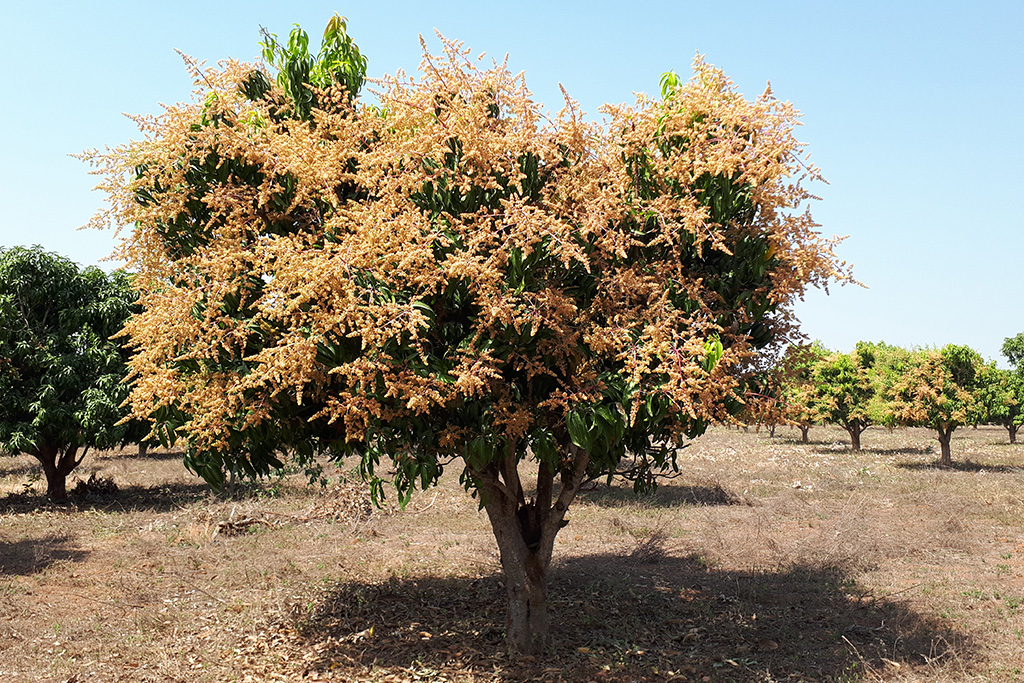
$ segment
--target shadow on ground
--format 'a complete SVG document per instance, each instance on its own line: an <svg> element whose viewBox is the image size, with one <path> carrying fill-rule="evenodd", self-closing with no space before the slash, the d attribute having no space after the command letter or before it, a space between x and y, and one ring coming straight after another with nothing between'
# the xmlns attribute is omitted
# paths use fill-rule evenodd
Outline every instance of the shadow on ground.
<svg viewBox="0 0 1024 683"><path fill-rule="evenodd" d="M870 454L884 456L913 455L927 455L935 453L933 446L912 446L896 448L875 448L868 444L862 443L861 454ZM811 451L818 455L834 455L838 453L854 454L849 443L845 443L841 448L815 448Z"/></svg>
<svg viewBox="0 0 1024 683"><path fill-rule="evenodd" d="M53 537L25 539L13 542L0 541L0 576L28 575L40 572L57 562L77 562L85 559L87 552L78 548L70 537L54 536Z"/></svg>
<svg viewBox="0 0 1024 683"><path fill-rule="evenodd" d="M40 478L43 474L42 469L38 461L34 460L19 460L8 463L4 463L4 467L0 471L0 477L29 477Z"/></svg>
<svg viewBox="0 0 1024 683"><path fill-rule="evenodd" d="M745 498L733 494L716 482L708 482L703 484L693 485L662 484L653 493L635 493L632 488L614 485L610 486L600 484L590 489L582 489L576 499L599 506L612 508L639 504L656 507L737 505L750 504Z"/></svg>
<svg viewBox="0 0 1024 683"><path fill-rule="evenodd" d="M145 461L145 460L162 461L179 461L184 458L185 452L179 449L151 449L146 452L146 455L140 457L136 449L126 449L117 453L112 457L108 456L104 459L119 459Z"/></svg>
<svg viewBox="0 0 1024 683"><path fill-rule="evenodd" d="M842 572L798 567L787 572L755 574L709 569L697 558L654 555L650 562L607 554L563 560L552 572L549 589L552 643L547 653L535 659L510 657L504 653L505 594L500 577L394 579L382 584L342 583L311 603L290 624L296 658L305 659L306 673L355 678L373 672L462 680L654 681L670 679L748 682L771 680L845 680L867 675L939 666L938 661L969 669L972 653L967 637L921 618L897 602L852 597L854 582Z"/></svg>
<svg viewBox="0 0 1024 683"><path fill-rule="evenodd" d="M981 472L1004 473L1024 473L1024 467L1001 464L979 463L968 459L963 461L954 460L950 466L941 465L941 461L900 463L897 466L903 469L914 470L936 470L955 471L976 473Z"/></svg>
<svg viewBox="0 0 1024 683"><path fill-rule="evenodd" d="M777 435L774 437L769 437L771 442L775 444L780 444L802 446L829 446L837 443L834 438L825 440L809 437L808 441L804 442L799 435L795 436L783 435Z"/></svg>
<svg viewBox="0 0 1024 683"><path fill-rule="evenodd" d="M210 488L205 482L169 484L154 486L127 486L95 491L80 488L76 493L76 487L83 482L77 482L75 487L69 486L69 499L64 502L52 502L44 493L36 491L12 493L0 499L0 514L26 514L43 511L59 511L72 512L80 510L164 512L182 507L210 495Z"/></svg>

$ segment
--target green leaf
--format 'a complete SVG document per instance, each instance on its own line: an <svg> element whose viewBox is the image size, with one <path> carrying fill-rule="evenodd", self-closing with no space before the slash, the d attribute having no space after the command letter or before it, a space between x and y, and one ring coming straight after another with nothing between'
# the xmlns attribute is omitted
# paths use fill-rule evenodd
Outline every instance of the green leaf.
<svg viewBox="0 0 1024 683"><path fill-rule="evenodd" d="M589 431L583 417L578 412L570 411L566 418L567 428L569 432L571 441L578 447L583 449L589 451L591 443Z"/></svg>

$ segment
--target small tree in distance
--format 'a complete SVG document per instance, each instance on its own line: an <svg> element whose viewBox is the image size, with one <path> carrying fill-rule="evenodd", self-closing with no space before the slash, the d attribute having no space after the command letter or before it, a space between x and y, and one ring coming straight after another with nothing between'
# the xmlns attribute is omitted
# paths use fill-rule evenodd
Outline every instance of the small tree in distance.
<svg viewBox="0 0 1024 683"><path fill-rule="evenodd" d="M952 466L950 441L953 433L958 427L980 424L986 417L985 405L979 392L984 364L980 355L969 347L950 344L940 350L926 349L910 353L906 370L891 383L888 396L895 418L903 425L929 427L936 430L940 446L942 467Z"/></svg>
<svg viewBox="0 0 1024 683"><path fill-rule="evenodd" d="M1013 368L1009 371L987 366L982 378L982 391L990 422L1004 426L1008 431L1010 444L1015 444L1017 440L1017 433L1024 420L1024 332L1012 337L1006 338L1002 347L1002 353Z"/></svg>
<svg viewBox="0 0 1024 683"><path fill-rule="evenodd" d="M15 247L0 251L0 397L0 452L30 454L40 462L47 482L47 495L55 501L67 498L66 478L83 460L89 448L115 447L124 437L124 427L116 423L126 414L121 404L127 397L127 388L121 383L127 373L119 343L111 340L128 319L136 298L124 274L116 271L109 276L93 266L80 271L72 261L40 248Z"/></svg>
<svg viewBox="0 0 1024 683"><path fill-rule="evenodd" d="M536 653L549 635L546 580L556 536L582 483L598 477L626 476L642 489L676 466L678 446L739 409L748 362L760 349L791 334L791 304L808 287L845 277L803 206L810 196L800 182L816 175L800 160L792 109L767 94L746 102L719 71L698 60L688 84L667 76L662 97L606 108L607 126L587 123L571 100L552 122L542 116L522 81L501 66L480 70L459 44L445 41L442 56L425 56L421 78L384 78L376 106L359 103L348 66L326 70L330 82L296 84L310 59L303 33L286 46L270 43L271 63L288 75L286 89L266 67L235 64L198 74L199 99L145 123L150 139L92 159L103 166L112 211L97 220L132 227L120 255L137 269L143 312L126 327L135 348L132 400L136 417L154 417L161 436L187 440L186 464L216 485L233 466L258 474L290 457L358 455L376 496L383 495L379 464L390 459L400 503L454 465L488 515L500 553L508 595L510 649ZM327 32L320 55L351 66L343 22ZM526 460L536 465L536 481L522 480Z"/></svg>
<svg viewBox="0 0 1024 683"><path fill-rule="evenodd" d="M1018 372L1024 372L1024 331L1012 337L1005 338L1001 350L1003 356L1006 357L1010 365Z"/></svg>
<svg viewBox="0 0 1024 683"><path fill-rule="evenodd" d="M850 434L852 451L857 452L861 451L861 435L871 424L869 409L874 394L874 390L869 372L872 359L871 353L862 353L862 348L848 354L832 353L821 357L814 363L811 375L813 388L808 398L817 416L825 422L842 426Z"/></svg>
<svg viewBox="0 0 1024 683"><path fill-rule="evenodd" d="M783 379L782 398L783 409L787 420L798 427L801 433L801 442L809 443L809 429L823 419L816 407L816 391L814 378L815 368L830 352L816 341L810 344L795 344L788 347L781 363Z"/></svg>
<svg viewBox="0 0 1024 683"><path fill-rule="evenodd" d="M1009 442L1014 445L1017 441L1017 433L1021 424L1024 423L1024 376L1019 372L1000 369L992 365L983 368L979 378L979 391L987 416L987 421L1005 427L1008 432Z"/></svg>

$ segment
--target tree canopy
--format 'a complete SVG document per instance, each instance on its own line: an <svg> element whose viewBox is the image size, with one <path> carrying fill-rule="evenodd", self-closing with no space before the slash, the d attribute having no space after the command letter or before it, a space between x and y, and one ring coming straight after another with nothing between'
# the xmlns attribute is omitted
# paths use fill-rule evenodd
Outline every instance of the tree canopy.
<svg viewBox="0 0 1024 683"><path fill-rule="evenodd" d="M1014 369L1004 370L991 366L986 366L981 377L982 399L988 412L988 421L1004 426L1008 430L1010 444L1016 443L1018 430L1024 422L1024 364L1024 332L1013 337L1004 339L1002 353Z"/></svg>
<svg viewBox="0 0 1024 683"><path fill-rule="evenodd" d="M874 394L870 376L871 360L870 354L862 354L859 349L849 354L833 353L818 358L814 364L812 374L811 404L817 417L823 421L841 425L850 434L852 451L859 451L861 447L860 436L870 424L869 406Z"/></svg>
<svg viewBox="0 0 1024 683"><path fill-rule="evenodd" d="M353 97L352 50L327 80L314 81L296 64L309 56L306 39L294 33L286 47L273 42L270 64L225 63L219 69L196 69L197 100L139 120L147 139L91 158L101 168L111 207L95 222L128 227L119 256L136 268L143 312L130 322L133 414L155 419L162 438L187 440L187 465L216 484L234 466L258 474L279 463L285 452L307 463L317 453L358 456L377 496L384 494L377 468L383 458L393 463L398 498L404 503L416 487L430 487L453 462L488 514L501 552L509 595L511 647L535 651L547 633L544 579L567 508L585 480L621 475L650 486L657 472L677 467L678 446L740 408L746 373L759 350L788 339L795 328L790 306L807 288L847 277L807 210L807 181L818 178L793 135L797 112L769 92L748 102L722 73L698 58L688 83L668 75L661 96L602 108L607 124L591 123L567 96L564 110L550 118L531 100L524 80L500 64L483 69L459 43L442 39L441 55L425 54L418 79L400 74L380 80L374 104ZM519 471L531 459L539 471L531 497ZM327 31L324 54L343 36Z"/></svg>
<svg viewBox="0 0 1024 683"><path fill-rule="evenodd" d="M0 450L11 454L28 453L40 461L46 477L48 496L58 500L66 497L66 477L82 460L90 447L112 447L123 439L125 427L116 423L126 414L121 405L129 392L122 382L127 372L120 344L110 338L119 332L131 312L136 298L125 274L116 271L108 276L96 266L79 271L75 263L40 247L0 249L0 397Z"/></svg>
<svg viewBox="0 0 1024 683"><path fill-rule="evenodd" d="M801 440L807 444L809 431L813 424L823 422L824 418L819 412L816 399L819 393L815 383L815 370L831 352L816 341L810 344L793 344L788 347L780 365L782 378L782 411L787 421L797 426L801 432Z"/></svg>
<svg viewBox="0 0 1024 683"><path fill-rule="evenodd" d="M985 365L980 355L970 347L950 344L940 349L923 349L911 353L903 370L888 387L891 408L899 423L904 425L929 427L936 430L940 445L942 466L952 466L950 439L956 428L978 424L986 419L987 414L980 390L983 372Z"/></svg>
<svg viewBox="0 0 1024 683"><path fill-rule="evenodd" d="M1014 445L1017 441L1017 433L1024 420L1024 374L1018 371L1005 370L997 368L993 365L988 365L983 368L979 378L979 397L986 412L988 422L1000 425L1007 429L1010 443Z"/></svg>
<svg viewBox="0 0 1024 683"><path fill-rule="evenodd" d="M1001 351L1013 368L1019 372L1024 372L1024 331L1012 337L1005 338Z"/></svg>

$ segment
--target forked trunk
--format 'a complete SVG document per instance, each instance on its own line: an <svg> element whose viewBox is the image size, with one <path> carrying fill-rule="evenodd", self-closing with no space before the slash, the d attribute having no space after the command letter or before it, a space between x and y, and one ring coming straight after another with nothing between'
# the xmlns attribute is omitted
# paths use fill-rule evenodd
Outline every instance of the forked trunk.
<svg viewBox="0 0 1024 683"><path fill-rule="evenodd" d="M866 425L859 420L853 420L844 425L844 426L851 438L851 450L858 453L861 449L861 434L866 429Z"/></svg>
<svg viewBox="0 0 1024 683"><path fill-rule="evenodd" d="M807 444L809 443L809 433L810 425L804 425L800 424L799 428L801 432L801 439L802 443Z"/></svg>
<svg viewBox="0 0 1024 683"><path fill-rule="evenodd" d="M81 457L77 458L78 446L72 446L61 453L58 448L47 445L36 450L32 454L41 464L47 483L47 496L53 501L63 501L67 499L66 478L83 460L87 449L83 449Z"/></svg>
<svg viewBox="0 0 1024 683"><path fill-rule="evenodd" d="M1006 425L1009 433L1009 440L1010 444L1017 444L1017 432L1020 425L1014 425Z"/></svg>
<svg viewBox="0 0 1024 683"><path fill-rule="evenodd" d="M538 468L537 493L533 500L526 502L518 475L516 458L513 453L504 460L472 473L479 487L498 547L505 580L508 603L506 639L509 651L535 655L545 648L548 639L549 619L547 608L546 581L556 535L565 524L565 512L581 486L589 460L589 454L573 446L570 450L572 457L571 468L561 472L561 488L552 504L555 472L543 461Z"/></svg>
<svg viewBox="0 0 1024 683"><path fill-rule="evenodd" d="M937 426L938 438L940 445L941 460L940 461L942 467L952 467L951 450L950 444L952 434L956 426L950 426L945 428Z"/></svg>
<svg viewBox="0 0 1024 683"><path fill-rule="evenodd" d="M773 424L769 426L769 434L770 438L774 438L775 437L776 425Z"/></svg>
<svg viewBox="0 0 1024 683"><path fill-rule="evenodd" d="M58 501L63 501L67 499L66 479L66 475L57 471L55 467L49 467L44 466L44 472L47 484L47 495L51 500Z"/></svg>

